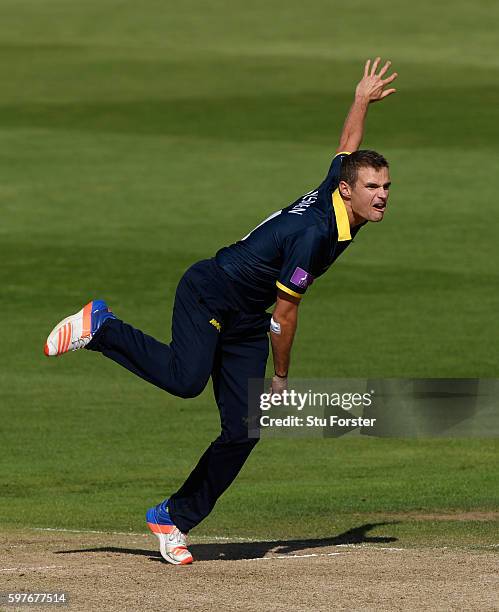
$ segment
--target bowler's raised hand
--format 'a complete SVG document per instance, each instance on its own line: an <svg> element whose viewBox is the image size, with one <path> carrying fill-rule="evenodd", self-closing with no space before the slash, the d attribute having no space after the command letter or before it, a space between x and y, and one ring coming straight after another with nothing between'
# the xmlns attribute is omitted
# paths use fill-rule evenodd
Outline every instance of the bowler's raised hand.
<svg viewBox="0 0 499 612"><path fill-rule="evenodd" d="M386 78L383 78L391 66L391 62L387 61L377 75L376 73L381 61L381 57L377 57L371 65L371 59L367 59L364 70L364 76L358 84L356 90L356 98L361 98L371 103L381 100L396 92L395 88L384 89L397 78L398 74L395 72Z"/></svg>

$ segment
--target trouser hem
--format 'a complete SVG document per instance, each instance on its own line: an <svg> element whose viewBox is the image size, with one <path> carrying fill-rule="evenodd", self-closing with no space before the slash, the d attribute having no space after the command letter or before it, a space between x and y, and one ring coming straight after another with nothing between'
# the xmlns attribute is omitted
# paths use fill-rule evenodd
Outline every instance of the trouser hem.
<svg viewBox="0 0 499 612"><path fill-rule="evenodd" d="M116 318L107 318L103 323L86 346L85 348L88 350L103 352L101 351L106 348L103 344L105 339L106 330L113 321L120 321Z"/></svg>

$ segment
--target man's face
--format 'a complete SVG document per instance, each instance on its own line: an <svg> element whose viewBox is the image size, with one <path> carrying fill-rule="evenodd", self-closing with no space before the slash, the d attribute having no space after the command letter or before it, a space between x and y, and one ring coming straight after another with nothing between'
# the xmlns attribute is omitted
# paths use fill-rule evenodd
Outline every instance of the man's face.
<svg viewBox="0 0 499 612"><path fill-rule="evenodd" d="M388 168L382 168L378 170L371 167L361 167L358 171L358 176L354 187L350 189L350 204L353 212L357 216L372 222L378 222L382 220L384 215L389 195L390 179Z"/></svg>

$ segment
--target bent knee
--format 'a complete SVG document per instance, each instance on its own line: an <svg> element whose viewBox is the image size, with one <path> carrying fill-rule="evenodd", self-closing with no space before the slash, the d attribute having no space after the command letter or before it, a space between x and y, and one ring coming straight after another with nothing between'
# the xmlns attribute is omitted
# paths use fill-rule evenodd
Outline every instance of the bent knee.
<svg viewBox="0 0 499 612"><path fill-rule="evenodd" d="M211 368L207 368L205 363L187 362L176 359L172 362L170 371L168 373L168 385L164 387L167 391L181 398L194 398L201 394L208 382L211 372Z"/></svg>
<svg viewBox="0 0 499 612"><path fill-rule="evenodd" d="M206 385L207 381L197 381L193 380L181 381L177 381L173 386L167 389L171 393L175 395L184 399L194 398L201 394L204 389Z"/></svg>

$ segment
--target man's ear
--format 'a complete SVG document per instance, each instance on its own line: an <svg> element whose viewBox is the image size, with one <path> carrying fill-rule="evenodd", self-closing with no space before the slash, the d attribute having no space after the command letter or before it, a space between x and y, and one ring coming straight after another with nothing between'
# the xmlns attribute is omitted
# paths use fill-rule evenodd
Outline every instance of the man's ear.
<svg viewBox="0 0 499 612"><path fill-rule="evenodd" d="M344 181L340 181L339 186L339 191L342 198L346 199L350 199L351 197L351 188L349 184Z"/></svg>

